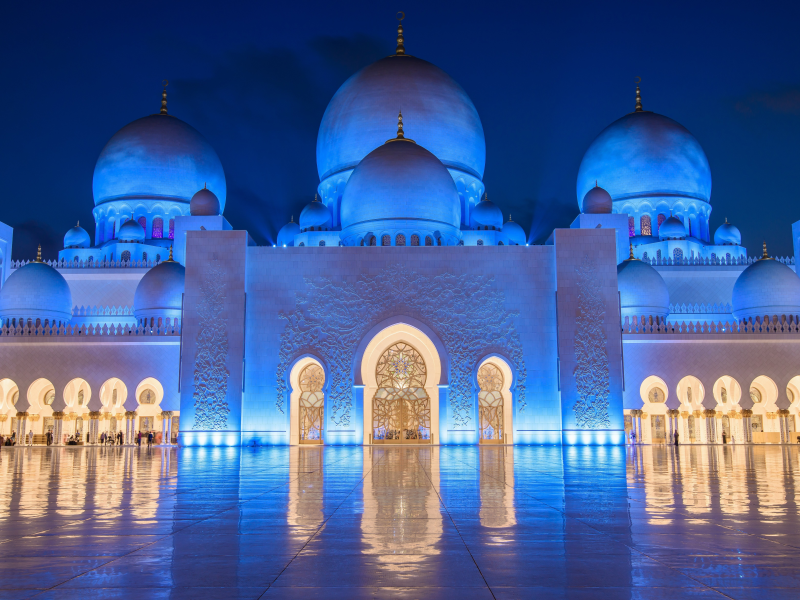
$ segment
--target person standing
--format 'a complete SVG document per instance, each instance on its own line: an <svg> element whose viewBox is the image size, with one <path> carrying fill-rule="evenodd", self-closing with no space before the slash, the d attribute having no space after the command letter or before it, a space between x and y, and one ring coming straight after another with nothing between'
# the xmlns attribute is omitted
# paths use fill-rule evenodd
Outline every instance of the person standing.
<svg viewBox="0 0 800 600"><path fill-rule="evenodd" d="M137 445L140 446L141 446L141 440L142 436L141 431L138 431L137 434Z"/></svg>
<svg viewBox="0 0 800 600"><path fill-rule="evenodd" d="M28 445L33 445L33 435L32 428L29 432L27 442L28 440Z"/></svg>
<svg viewBox="0 0 800 600"><path fill-rule="evenodd" d="M677 447L679 444L679 433L676 428L674 435L674 445Z"/></svg>
<svg viewBox="0 0 800 600"><path fill-rule="evenodd" d="M722 442L723 444L727 444L727 436L725 431L723 429L722 436Z"/></svg>

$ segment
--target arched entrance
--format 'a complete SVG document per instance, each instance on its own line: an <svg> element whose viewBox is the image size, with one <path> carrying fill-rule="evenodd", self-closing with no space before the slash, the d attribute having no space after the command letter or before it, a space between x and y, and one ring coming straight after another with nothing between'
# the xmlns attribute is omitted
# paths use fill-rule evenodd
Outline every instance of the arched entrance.
<svg viewBox="0 0 800 600"><path fill-rule="evenodd" d="M506 361L496 356L492 356L481 362L477 370L478 402L479 444L507 444L512 443L513 414L511 388L513 377L512 371Z"/></svg>
<svg viewBox="0 0 800 600"><path fill-rule="evenodd" d="M298 360L292 367L289 374L289 384L291 389L290 402L289 441L291 445L304 444L325 444L325 396L326 372L321 363L311 356L307 356Z"/></svg>

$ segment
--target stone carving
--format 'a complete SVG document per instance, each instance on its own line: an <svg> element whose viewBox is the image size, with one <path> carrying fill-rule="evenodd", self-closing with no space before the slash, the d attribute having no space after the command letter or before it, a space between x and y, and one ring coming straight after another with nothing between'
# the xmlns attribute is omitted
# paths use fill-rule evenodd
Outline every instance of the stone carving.
<svg viewBox="0 0 800 600"><path fill-rule="evenodd" d="M195 408L194 430L221 430L227 428L228 415L230 410L226 399L229 375L226 365L228 350L227 320L223 316L225 296L225 280L223 270L216 260L207 271L200 287L200 298L197 309L199 321L193 383L194 387L193 399Z"/></svg>
<svg viewBox="0 0 800 600"><path fill-rule="evenodd" d="M577 426L581 428L598 429L610 427L609 406L610 382L606 332L604 327L605 319L605 308L601 295L601 288L597 275L595 262L586 256L581 265L577 267L578 313L575 332L574 345L577 364L574 371L578 396L578 400L573 407Z"/></svg>
<svg viewBox="0 0 800 600"><path fill-rule="evenodd" d="M505 295L495 287L493 277L458 275L447 273L431 276L420 274L399 265L375 275L362 274L355 282L335 280L324 277L306 279L308 294L298 294L294 311L280 314L287 324L281 336L280 355L276 373L277 387L276 407L284 413L287 392L286 374L295 359L304 354L316 355L326 362L331 376L328 393L332 422L338 426L350 425L353 417L352 378L354 355L358 345L371 328L392 316L401 315L412 317L428 325L441 339L450 358L449 400L451 415L456 426L465 427L471 422L474 403L472 369L481 357L494 352L506 356L517 371L518 410L523 411L526 405L526 371L521 342L515 326L516 312L505 309Z"/></svg>

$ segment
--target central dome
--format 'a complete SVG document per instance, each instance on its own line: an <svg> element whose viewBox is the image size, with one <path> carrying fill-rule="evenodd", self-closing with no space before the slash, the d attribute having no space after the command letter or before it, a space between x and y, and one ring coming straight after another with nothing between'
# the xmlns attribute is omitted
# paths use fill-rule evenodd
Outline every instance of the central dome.
<svg viewBox="0 0 800 600"><path fill-rule="evenodd" d="M196 191L206 186L217 194L220 204L220 212L225 208L226 188L224 171L215 151L198 131L186 123L170 115L156 114L136 120L121 129L111 138L102 151L96 163L93 179L93 190L95 206L114 201L157 200L188 203Z"/></svg>
<svg viewBox="0 0 800 600"><path fill-rule="evenodd" d="M387 234L393 238L400 233L407 239L415 234L423 238L428 235L435 239L443 238L442 243L449 245L457 242L460 219L460 203L455 183L447 170L433 154L416 143L405 140L395 140L381 145L362 160L350 178L344 193L341 206L342 240L345 245L355 245L366 236L372 235L379 238Z"/></svg>
<svg viewBox="0 0 800 600"><path fill-rule="evenodd" d="M637 111L624 116L613 123L600 133L587 150L581 162L577 182L577 197L581 209L584 196L600 181L616 203L623 200L658 197L678 197L710 203L711 187L711 177L709 164L703 149L693 135L684 127L670 118L648 111Z"/></svg>
<svg viewBox="0 0 800 600"><path fill-rule="evenodd" d="M319 176L323 180L336 172L354 168L363 158L386 140L386 124L392 122L401 109L408 123L414 123L413 138L422 146L430 151L448 168L466 172L481 180L485 165L485 138L480 118L472 102L462 87L443 71L427 61L407 55L384 58L366 67L348 79L338 90L327 107L320 126L317 142L317 164Z"/></svg>

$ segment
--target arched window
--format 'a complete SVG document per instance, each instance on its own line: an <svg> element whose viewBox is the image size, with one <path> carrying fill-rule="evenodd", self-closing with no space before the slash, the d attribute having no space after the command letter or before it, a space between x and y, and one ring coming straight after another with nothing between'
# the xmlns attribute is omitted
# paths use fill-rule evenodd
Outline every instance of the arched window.
<svg viewBox="0 0 800 600"><path fill-rule="evenodd" d="M376 246L377 244L377 240L376 236L372 235L369 239L369 246Z"/></svg>
<svg viewBox="0 0 800 600"><path fill-rule="evenodd" d="M415 234L412 234L411 239L411 246L419 246L420 244L420 239L419 235Z"/></svg>
<svg viewBox="0 0 800 600"><path fill-rule="evenodd" d="M730 253L726 253L726 264L731 264L731 255Z"/></svg>
<svg viewBox="0 0 800 600"><path fill-rule="evenodd" d="M676 262L683 262L683 253L682 249L676 247L673 251L673 260Z"/></svg>
<svg viewBox="0 0 800 600"><path fill-rule="evenodd" d="M93 264L94 260L94 258L93 256L89 256L87 260L88 265L89 264Z"/></svg>
<svg viewBox="0 0 800 600"><path fill-rule="evenodd" d="M498 244L498 246L502 246L505 244L501 241L499 241Z"/></svg>
<svg viewBox="0 0 800 600"><path fill-rule="evenodd" d="M650 236L651 234L651 217L648 215L643 215L640 220L640 225L641 235L645 235Z"/></svg>
<svg viewBox="0 0 800 600"><path fill-rule="evenodd" d="M299 385L301 392L299 400L299 410L300 444L317 444L322 443L323 437L324 411L324 398L323 389L325 381L324 370L317 364L311 363L300 372Z"/></svg>
<svg viewBox="0 0 800 600"><path fill-rule="evenodd" d="M711 263L716 265L717 257L716 253L711 253Z"/></svg>
<svg viewBox="0 0 800 600"><path fill-rule="evenodd" d="M112 406L116 406L117 405L118 391L117 389L113 389L112 392Z"/></svg>
<svg viewBox="0 0 800 600"><path fill-rule="evenodd" d="M433 246L433 240L431 236L426 236L425 239L425 246Z"/></svg>
<svg viewBox="0 0 800 600"><path fill-rule="evenodd" d="M417 350L405 342L399 342L388 348L379 359L376 369L376 377L378 388L373 398L373 443L430 443L431 425L431 413L430 400L424 387L426 382L427 372L424 360Z"/></svg>
<svg viewBox="0 0 800 600"><path fill-rule="evenodd" d="M55 399L55 390L51 390L47 392L45 396L44 403L49 406L52 405ZM15 405L18 397L18 392L15 396L14 401Z"/></svg>
<svg viewBox="0 0 800 600"><path fill-rule="evenodd" d="M391 240L389 235L385 233L382 237L382 246L390 246L391 244Z"/></svg>
<svg viewBox="0 0 800 600"><path fill-rule="evenodd" d="M170 219L168 225L169 223L169 239L174 239L174 219Z"/></svg>
<svg viewBox="0 0 800 600"><path fill-rule="evenodd" d="M145 263L147 261L148 257L147 252L143 252L142 255L142 259Z"/></svg>
<svg viewBox="0 0 800 600"><path fill-rule="evenodd" d="M630 216L629 215L628 221L629 237L634 237L635 235L635 222L634 217Z"/></svg>
<svg viewBox="0 0 800 600"><path fill-rule="evenodd" d="M79 257L77 256L75 256L73 262L76 264L80 263L79 262Z"/></svg>
<svg viewBox="0 0 800 600"><path fill-rule="evenodd" d="M152 227L152 238L157 239L163 239L163 218L157 217L153 220Z"/></svg>
<svg viewBox="0 0 800 600"><path fill-rule="evenodd" d="M646 252L644 252L642 258L643 261L648 262L649 262L648 255L648 253Z"/></svg>
<svg viewBox="0 0 800 600"><path fill-rule="evenodd" d="M483 240L481 239L480 238L477 242L478 247L479 246L483 246L484 244Z"/></svg>
<svg viewBox="0 0 800 600"><path fill-rule="evenodd" d="M395 244L397 246L405 246L406 244L406 238L404 234L401 233L396 235Z"/></svg>
<svg viewBox="0 0 800 600"><path fill-rule="evenodd" d="M138 222L146 233L147 230L146 227L146 217L142 216L138 218Z"/></svg>
<svg viewBox="0 0 800 600"><path fill-rule="evenodd" d="M156 256L155 263L157 264L161 262L161 258L160 254L157 254Z"/></svg>
<svg viewBox="0 0 800 600"><path fill-rule="evenodd" d="M299 245L299 247L303 247L305 246L304 242L301 242Z"/></svg>
<svg viewBox="0 0 800 600"><path fill-rule="evenodd" d="M666 220L666 216L663 214L658 214L657 219L657 223L659 231L662 223Z"/></svg>
<svg viewBox="0 0 800 600"><path fill-rule="evenodd" d="M326 244L325 240L320 240L318 245L321 247L325 246Z"/></svg>
<svg viewBox="0 0 800 600"><path fill-rule="evenodd" d="M656 259L657 257L657 261L660 265L661 257L661 250L657 250L657 254Z"/></svg>
<svg viewBox="0 0 800 600"><path fill-rule="evenodd" d="M124 262L129 262L131 259L131 255L130 251L127 251L127 250L122 252L121 259Z"/></svg>
<svg viewBox="0 0 800 600"><path fill-rule="evenodd" d="M84 392L83 390L79 390L77 396L77 405L79 406L83 406L84 398Z"/></svg>
<svg viewBox="0 0 800 600"><path fill-rule="evenodd" d="M148 405L155 404L156 399L156 395L151 389L146 389L142 391L139 397L139 405Z"/></svg>
<svg viewBox="0 0 800 600"><path fill-rule="evenodd" d="M478 370L479 399L480 443L502 443L504 436L504 416L503 412L504 406L502 392L504 381L502 371L495 365L491 363L486 363Z"/></svg>

